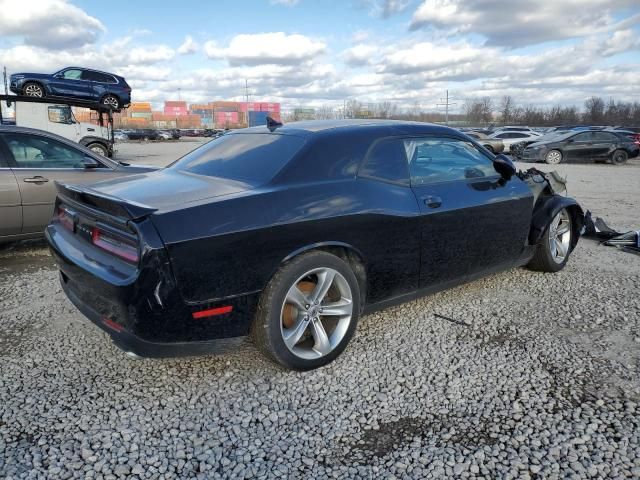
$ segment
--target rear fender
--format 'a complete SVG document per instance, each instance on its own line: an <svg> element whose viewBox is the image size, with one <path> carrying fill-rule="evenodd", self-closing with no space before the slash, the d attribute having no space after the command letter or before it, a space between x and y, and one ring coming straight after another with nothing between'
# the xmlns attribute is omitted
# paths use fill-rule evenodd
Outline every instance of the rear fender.
<svg viewBox="0 0 640 480"><path fill-rule="evenodd" d="M571 249L573 249L577 243L584 223L584 213L582 209L575 199L558 195L546 195L540 197L534 208L529 236L529 245L537 245L541 240L544 232L555 216L565 207L571 216L572 224L572 234Z"/></svg>

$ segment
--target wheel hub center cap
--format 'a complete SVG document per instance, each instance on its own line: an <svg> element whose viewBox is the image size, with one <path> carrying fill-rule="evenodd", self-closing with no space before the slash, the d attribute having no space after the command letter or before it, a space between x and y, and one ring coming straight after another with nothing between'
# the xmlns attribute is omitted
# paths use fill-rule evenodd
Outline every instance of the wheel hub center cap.
<svg viewBox="0 0 640 480"><path fill-rule="evenodd" d="M315 305L311 306L308 311L310 317L318 317L319 315L319 306Z"/></svg>

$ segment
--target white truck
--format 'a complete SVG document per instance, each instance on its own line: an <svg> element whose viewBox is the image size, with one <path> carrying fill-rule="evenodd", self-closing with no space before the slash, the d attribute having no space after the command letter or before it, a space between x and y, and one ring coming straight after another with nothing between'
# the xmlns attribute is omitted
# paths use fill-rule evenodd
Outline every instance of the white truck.
<svg viewBox="0 0 640 480"><path fill-rule="evenodd" d="M2 96L0 111L6 104L4 99L9 98L9 103L15 108L15 125L43 130L56 134L83 145L104 156L111 157L113 153L113 136L111 115L108 115L108 121L103 121L104 112L97 110L101 125L76 121L71 106L80 106L87 107L81 102L68 102L36 101L30 97L28 101L17 100L14 96ZM7 121L6 114L0 116L0 120Z"/></svg>

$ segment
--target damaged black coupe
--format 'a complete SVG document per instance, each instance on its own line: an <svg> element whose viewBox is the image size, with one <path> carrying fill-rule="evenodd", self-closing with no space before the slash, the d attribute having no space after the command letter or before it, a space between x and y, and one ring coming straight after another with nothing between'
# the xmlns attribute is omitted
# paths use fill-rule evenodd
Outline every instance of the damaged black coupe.
<svg viewBox="0 0 640 480"><path fill-rule="evenodd" d="M275 124L231 132L200 147L163 170L87 186L60 185L55 215L45 234L59 266L62 286L71 301L124 351L138 356L167 356L219 352L251 336L258 347L284 367L302 370L319 367L337 358L354 334L359 315L512 267L526 265L535 270L554 272L562 270L579 238L584 213L574 199L561 196L562 180L535 170L517 173L508 157L496 156L454 129L422 123L351 120Z"/></svg>

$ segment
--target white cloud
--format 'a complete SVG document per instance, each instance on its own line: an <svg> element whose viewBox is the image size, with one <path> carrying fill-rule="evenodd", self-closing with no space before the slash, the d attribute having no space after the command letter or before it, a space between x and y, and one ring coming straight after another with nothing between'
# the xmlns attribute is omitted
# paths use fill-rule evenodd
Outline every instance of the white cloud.
<svg viewBox="0 0 640 480"><path fill-rule="evenodd" d="M326 44L303 35L295 34L288 35L282 32L274 32L272 33L250 34L243 34L233 37L226 48L220 47L216 42L210 41L205 44L205 54L212 59L226 59L231 66L245 65L276 64L284 65L295 64L311 59L326 51Z"/></svg>
<svg viewBox="0 0 640 480"><path fill-rule="evenodd" d="M58 49L78 48L88 44L93 44L106 29L99 20L89 15L81 9L69 3L65 0L31 0L27 2L20 0L0 0L0 36L18 36L23 37L26 44L45 48L53 50Z"/></svg>
<svg viewBox="0 0 640 480"><path fill-rule="evenodd" d="M507 2L484 0L424 0L414 13L410 26L413 30L421 28L447 28L459 33L479 33L486 37L489 44L514 47L570 38L586 36L611 31L640 21L640 14L634 15L621 22L615 22L613 14L627 7L637 6L637 0L566 0L560 1L538 0L528 0L524 3L513 1Z"/></svg>
<svg viewBox="0 0 640 480"><path fill-rule="evenodd" d="M373 56L379 51L379 47L369 44L360 43L344 51L342 56L346 64L353 66L364 66L373 63Z"/></svg>
<svg viewBox="0 0 640 480"><path fill-rule="evenodd" d="M194 40L191 35L187 35L183 43L178 47L177 52L182 55L192 54L198 51L199 47L197 43Z"/></svg>

